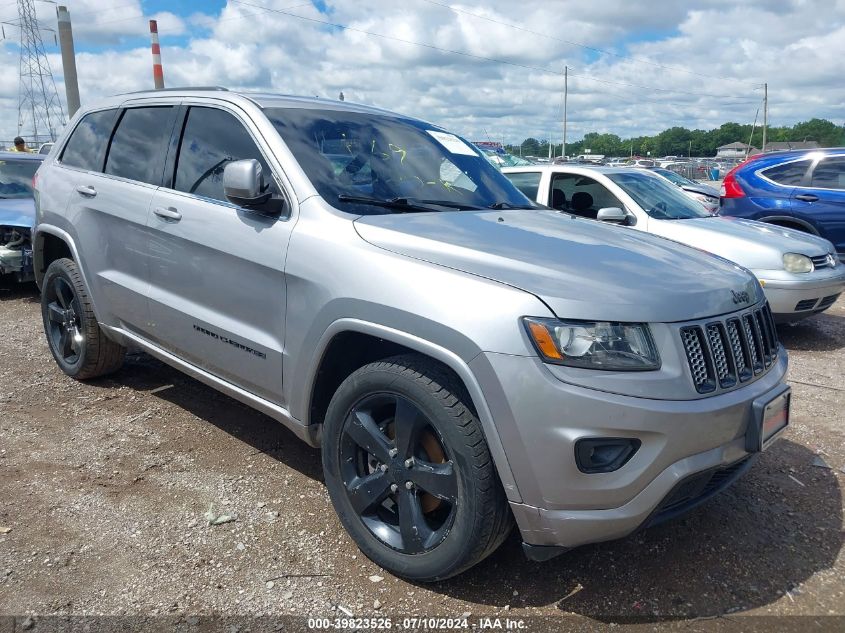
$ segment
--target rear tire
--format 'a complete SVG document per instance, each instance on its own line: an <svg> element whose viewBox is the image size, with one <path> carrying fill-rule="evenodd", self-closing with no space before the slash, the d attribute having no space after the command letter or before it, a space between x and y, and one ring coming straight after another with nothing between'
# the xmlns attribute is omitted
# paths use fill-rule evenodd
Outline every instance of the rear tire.
<svg viewBox="0 0 845 633"><path fill-rule="evenodd" d="M444 579L461 573L495 551L512 529L512 517L479 423L461 383L438 363L416 355L403 355L370 364L352 373L339 387L328 406L323 432L323 467L327 488L340 520L363 553L381 567L407 579L426 582Z"/></svg>
<svg viewBox="0 0 845 633"><path fill-rule="evenodd" d="M92 303L75 262L67 257L53 261L48 267L42 284L41 305L44 330L53 357L64 373L78 380L84 380L113 373L122 366L126 349L108 338L100 328L93 311Z"/></svg>

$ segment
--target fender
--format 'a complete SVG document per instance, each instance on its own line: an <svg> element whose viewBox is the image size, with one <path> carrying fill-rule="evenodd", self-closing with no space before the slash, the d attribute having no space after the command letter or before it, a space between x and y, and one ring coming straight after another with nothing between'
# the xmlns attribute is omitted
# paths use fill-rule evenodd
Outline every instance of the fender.
<svg viewBox="0 0 845 633"><path fill-rule="evenodd" d="M519 492L503 446L492 416L480 385L466 362L456 354L447 349L412 334L374 323L351 318L342 318L331 323L321 336L316 346L307 375L305 384L308 394L312 393L318 370L330 342L338 334L351 331L370 335L402 345L438 360L454 371L463 382L476 408L486 440L508 499L513 502L521 502L521 496ZM309 424L310 409L303 414L304 423Z"/></svg>
<svg viewBox="0 0 845 633"><path fill-rule="evenodd" d="M819 234L815 227L808 222L794 216L767 216L759 219L758 221L769 223L777 223L782 222L802 226L807 232L818 236Z"/></svg>
<svg viewBox="0 0 845 633"><path fill-rule="evenodd" d="M40 290L44 275L40 270L44 268L43 263L43 249L39 241L42 233L46 233L62 239L68 246L71 251L74 260L78 265L80 260L77 248L73 239L67 232L60 228L49 224L38 224L35 228L33 239L33 252L36 283ZM85 273L82 267L78 266L79 271L84 283L87 288L91 287L86 278Z"/></svg>

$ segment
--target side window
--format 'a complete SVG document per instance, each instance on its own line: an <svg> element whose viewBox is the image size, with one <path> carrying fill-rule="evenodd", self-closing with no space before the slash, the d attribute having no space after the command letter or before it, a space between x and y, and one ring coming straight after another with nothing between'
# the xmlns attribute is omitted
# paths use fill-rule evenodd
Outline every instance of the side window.
<svg viewBox="0 0 845 633"><path fill-rule="evenodd" d="M123 114L112 139L106 160L105 173L155 185L160 185L166 151L166 144L169 139L172 126L173 107L146 107L126 109Z"/></svg>
<svg viewBox="0 0 845 633"><path fill-rule="evenodd" d="M765 170L761 172L765 177L779 184L789 186L795 186L800 185L809 165L808 159L799 161L778 165Z"/></svg>
<svg viewBox="0 0 845 633"><path fill-rule="evenodd" d="M65 165L98 172L102 171L107 144L112 131L114 119L117 110L116 109L94 112L84 116L72 133L60 159L61 163Z"/></svg>
<svg viewBox="0 0 845 633"><path fill-rule="evenodd" d="M598 210L609 207L625 208L623 204L604 186L595 180L585 176L567 174L555 176L552 188L552 204L554 208L564 209L576 215L593 219L597 218Z"/></svg>
<svg viewBox="0 0 845 633"><path fill-rule="evenodd" d="M176 166L175 189L207 198L226 201L223 191L223 173L226 163L243 159L256 159L261 163L265 186L269 186L270 191L278 193L270 168L244 125L230 113L215 108L191 107L184 127Z"/></svg>
<svg viewBox="0 0 845 633"><path fill-rule="evenodd" d="M513 185L532 201L536 201L541 177L541 172L523 172L519 173L509 173L504 175L511 181Z"/></svg>
<svg viewBox="0 0 845 633"><path fill-rule="evenodd" d="M814 170L812 178L812 186L815 187L829 189L845 189L845 156L827 158L818 163Z"/></svg>
<svg viewBox="0 0 845 633"><path fill-rule="evenodd" d="M560 210L569 210L569 204L576 185L576 181L581 177L571 174L556 174L553 178L549 203L550 207Z"/></svg>

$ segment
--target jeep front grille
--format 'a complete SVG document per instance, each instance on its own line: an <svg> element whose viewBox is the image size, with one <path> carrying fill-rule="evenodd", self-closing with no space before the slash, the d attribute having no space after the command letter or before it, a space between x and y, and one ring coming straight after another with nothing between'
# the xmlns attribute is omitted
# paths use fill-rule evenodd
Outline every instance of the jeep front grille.
<svg viewBox="0 0 845 633"><path fill-rule="evenodd" d="M700 393L710 393L719 389L726 390L760 375L771 366L777 355L779 344L770 306L766 302L763 306L723 320L715 320L702 325L682 326L680 333L695 388Z"/></svg>

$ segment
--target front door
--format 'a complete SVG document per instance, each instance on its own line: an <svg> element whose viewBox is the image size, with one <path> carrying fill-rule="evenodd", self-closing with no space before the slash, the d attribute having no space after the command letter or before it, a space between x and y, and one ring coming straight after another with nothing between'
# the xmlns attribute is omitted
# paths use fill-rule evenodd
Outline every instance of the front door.
<svg viewBox="0 0 845 633"><path fill-rule="evenodd" d="M216 107L192 106L187 109L176 154L175 171L169 187L161 187L153 197L149 222L151 235L150 308L154 340L164 348L195 365L254 394L281 405L286 294L284 262L292 225L289 204L281 215L272 216L237 207L224 197L222 176L226 163L251 157L260 161L265 180L276 195L282 192L252 133L234 111Z"/></svg>

